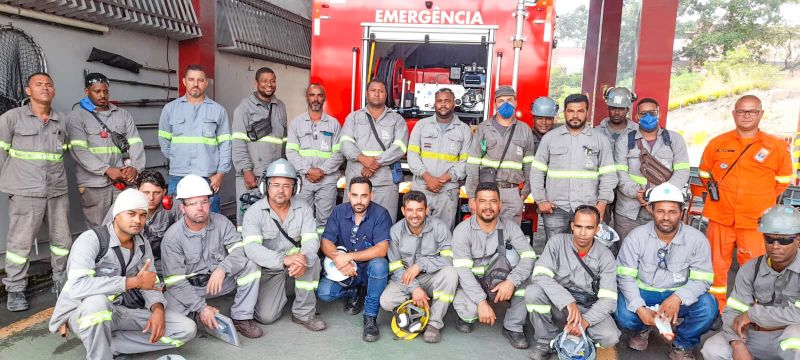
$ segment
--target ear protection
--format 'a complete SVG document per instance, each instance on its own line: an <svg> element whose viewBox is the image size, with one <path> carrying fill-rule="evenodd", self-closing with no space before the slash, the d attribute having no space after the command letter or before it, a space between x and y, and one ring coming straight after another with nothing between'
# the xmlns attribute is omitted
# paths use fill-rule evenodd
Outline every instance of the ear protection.
<svg viewBox="0 0 800 360"><path fill-rule="evenodd" d="M405 306L406 312L402 313L398 313L396 309L394 311L398 327L405 332L416 333L422 330L424 326L422 319L425 314L424 310L412 304L409 304Z"/></svg>
<svg viewBox="0 0 800 360"><path fill-rule="evenodd" d="M168 195L164 195L161 202L163 208L167 210L171 210L173 206L173 201L172 196Z"/></svg>
<svg viewBox="0 0 800 360"><path fill-rule="evenodd" d="M612 91L616 89L622 89L619 87L611 87L604 90L603 95L605 101L609 103L610 99L609 96ZM635 102L638 98L637 94L632 91L629 91L630 95L630 99L631 103Z"/></svg>
<svg viewBox="0 0 800 360"><path fill-rule="evenodd" d="M262 176L259 181L258 189L262 196L267 196L267 189L269 178ZM298 177L297 179L293 179L293 185L292 196L299 194L300 190L302 186L302 178Z"/></svg>

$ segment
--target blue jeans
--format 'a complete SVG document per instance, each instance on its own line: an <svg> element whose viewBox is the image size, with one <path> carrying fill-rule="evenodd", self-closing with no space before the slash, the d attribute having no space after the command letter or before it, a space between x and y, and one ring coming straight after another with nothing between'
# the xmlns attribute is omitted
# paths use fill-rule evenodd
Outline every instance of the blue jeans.
<svg viewBox="0 0 800 360"><path fill-rule="evenodd" d="M168 189L167 193L174 198L175 196L177 185L179 181L184 177L180 176L176 176L170 175L168 182ZM211 211L215 213L220 213L221 208L220 201L219 192L215 192L211 198ZM209 178L203 177L208 181L210 182Z"/></svg>
<svg viewBox="0 0 800 360"><path fill-rule="evenodd" d="M718 315L718 307L715 299L710 293L703 293L695 303L689 306L681 305L678 316L684 320L677 326L674 345L682 349L690 349L699 344L701 336L709 330ZM647 329L636 313L627 310L627 302L621 291L619 294L616 315L617 322L620 327L632 331L641 331ZM674 292L672 291L659 292L640 290L640 295L648 307L661 303Z"/></svg>
<svg viewBox="0 0 800 360"><path fill-rule="evenodd" d="M353 283L347 287L342 286L339 282L335 282L324 277L321 277L317 292L318 296L321 301L330 302L343 298L348 298L356 295L358 288L366 286L366 295L364 305L364 316L377 317L380 309L380 297L387 284L388 276L388 262L384 257L371 259L367 262L365 267L359 264L357 276L353 279Z"/></svg>

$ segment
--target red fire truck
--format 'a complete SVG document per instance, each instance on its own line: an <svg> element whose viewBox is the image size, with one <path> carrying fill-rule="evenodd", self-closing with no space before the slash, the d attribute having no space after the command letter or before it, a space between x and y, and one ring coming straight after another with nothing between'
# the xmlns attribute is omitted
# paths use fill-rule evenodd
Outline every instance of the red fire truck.
<svg viewBox="0 0 800 360"><path fill-rule="evenodd" d="M323 84L327 90L326 111L341 121L351 112L364 106L367 82L375 76L387 83L387 106L405 117L411 130L418 119L434 114L434 93L441 87L449 87L456 95L456 113L463 121L476 125L493 115L493 92L499 85L510 85L518 91L518 118L531 124L530 105L536 97L548 94L555 14L552 0L432 0L315 0L313 4L311 68L311 82ZM407 192L410 186L401 183L401 192Z"/></svg>

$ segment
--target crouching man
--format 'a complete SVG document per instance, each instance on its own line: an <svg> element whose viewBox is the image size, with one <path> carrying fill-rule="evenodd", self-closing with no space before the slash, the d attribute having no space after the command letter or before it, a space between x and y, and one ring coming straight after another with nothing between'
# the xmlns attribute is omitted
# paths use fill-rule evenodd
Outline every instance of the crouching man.
<svg viewBox="0 0 800 360"><path fill-rule="evenodd" d="M401 210L404 218L392 227L388 254L391 279L380 299L382 308L387 311L391 311L410 297L416 306L430 309L430 317L423 336L424 342L437 343L441 341L440 331L443 326L443 318L453 300L458 283L458 274L452 266L451 236L449 226L437 218L428 215L427 199L424 193L417 191L411 191L404 196Z"/></svg>
<svg viewBox="0 0 800 360"><path fill-rule="evenodd" d="M148 202L143 193L130 188L118 196L113 207L113 222L85 232L78 237L74 244L68 260L68 279L59 297L49 325L49 330L67 337L70 330L80 338L87 352L86 359L112 359L115 355L147 352L179 347L196 336L196 327L193 321L179 313L165 310L166 301L158 284L158 278L153 268L153 257L149 242L139 235L147 221Z"/></svg>
<svg viewBox="0 0 800 360"><path fill-rule="evenodd" d="M571 234L558 234L549 240L537 262L532 274L532 283L526 287L526 304L534 330L536 344L528 358L536 360L547 359L553 352L550 343L560 331L560 326L566 324L565 330L573 335L580 336L582 330L602 347L597 350L597 360L616 359L615 345L619 342L620 333L611 315L616 308L617 297L616 282L616 263L613 253L605 246L594 241L594 237L598 230L601 215L595 207L586 205L577 206L570 225Z"/></svg>

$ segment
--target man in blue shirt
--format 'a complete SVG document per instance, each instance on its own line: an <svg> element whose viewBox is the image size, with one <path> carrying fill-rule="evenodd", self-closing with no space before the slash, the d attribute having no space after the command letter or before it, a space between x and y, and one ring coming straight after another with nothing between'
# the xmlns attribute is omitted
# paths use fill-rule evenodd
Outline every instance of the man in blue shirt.
<svg viewBox="0 0 800 360"><path fill-rule="evenodd" d="M376 322L380 306L379 298L387 284L388 274L388 263L385 257L388 251L392 222L388 211L376 203L372 203L372 183L367 177L355 177L350 180L348 191L349 202L336 206L328 220L322 235L321 249L324 255L332 260L335 267L348 278L342 281L333 281L326 277L321 278L318 290L319 299L328 302L343 298L347 299L344 310L348 315L356 315L364 308L363 332L362 339L370 343L379 340L379 331ZM345 249L345 252L336 247Z"/></svg>
<svg viewBox="0 0 800 360"><path fill-rule="evenodd" d="M191 174L201 176L208 181L214 194L211 199L211 212L220 213L219 191L224 175L231 170L231 141L230 126L226 111L221 105L207 97L205 91L209 84L205 69L198 65L189 65L184 74L183 82L187 94L169 103L163 108L159 122L158 138L161 151L169 163L168 193L174 196L178 182L185 176Z"/></svg>

